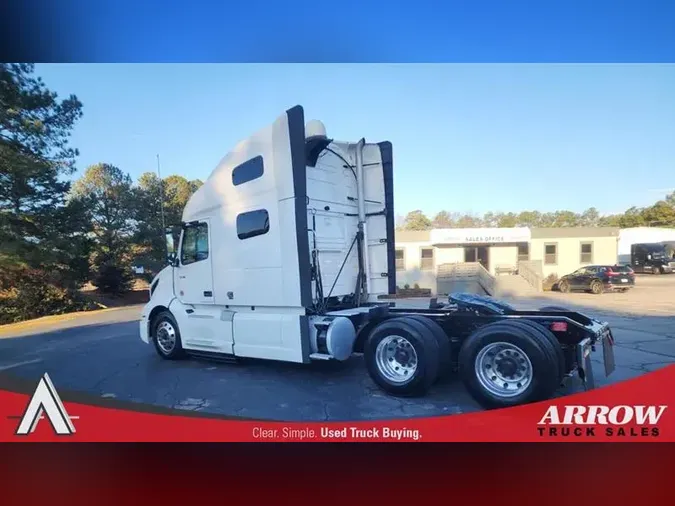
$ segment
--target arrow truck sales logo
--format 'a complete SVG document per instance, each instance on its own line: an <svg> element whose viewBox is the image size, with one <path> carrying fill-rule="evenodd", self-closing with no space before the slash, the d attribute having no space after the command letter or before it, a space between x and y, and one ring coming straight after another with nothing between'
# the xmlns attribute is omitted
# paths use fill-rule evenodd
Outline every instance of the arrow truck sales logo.
<svg viewBox="0 0 675 506"><path fill-rule="evenodd" d="M76 432L72 420L79 417L69 416L48 374L46 372L38 383L37 387L28 403L24 413L21 417L15 435L27 435L34 432L40 420L44 419L45 415L49 420L54 431L58 435L71 435Z"/></svg>
<svg viewBox="0 0 675 506"><path fill-rule="evenodd" d="M603 435L609 437L659 437L658 423L667 409L666 405L619 405L610 407L605 405L569 405L567 406L550 406L537 424L538 434L543 437L547 436L554 437L560 436L569 437L591 437Z"/></svg>

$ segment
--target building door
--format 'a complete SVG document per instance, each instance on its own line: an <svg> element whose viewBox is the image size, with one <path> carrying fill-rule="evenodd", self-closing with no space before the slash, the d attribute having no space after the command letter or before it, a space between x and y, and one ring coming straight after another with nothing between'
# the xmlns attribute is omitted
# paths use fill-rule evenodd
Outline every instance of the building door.
<svg viewBox="0 0 675 506"><path fill-rule="evenodd" d="M477 254L478 262L481 263L484 268L489 271L489 250L487 246L480 246L476 248L477 250Z"/></svg>
<svg viewBox="0 0 675 506"><path fill-rule="evenodd" d="M489 250L487 246L478 246L476 247L465 247L464 254L465 262L479 262L485 269L489 271Z"/></svg>

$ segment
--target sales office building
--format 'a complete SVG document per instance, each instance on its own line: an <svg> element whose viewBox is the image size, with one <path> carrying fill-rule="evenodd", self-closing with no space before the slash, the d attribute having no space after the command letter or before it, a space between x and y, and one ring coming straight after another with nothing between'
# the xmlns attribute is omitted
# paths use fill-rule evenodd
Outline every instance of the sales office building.
<svg viewBox="0 0 675 506"><path fill-rule="evenodd" d="M519 261L540 260L544 277L554 274L560 276L570 273L585 265L617 263L619 228L600 227L538 228L517 227L511 228L438 229L424 231L396 231L396 254L397 286L402 287L406 284L413 286L417 284L422 288L435 288L437 267L444 264L480 262L493 276L516 269Z"/></svg>

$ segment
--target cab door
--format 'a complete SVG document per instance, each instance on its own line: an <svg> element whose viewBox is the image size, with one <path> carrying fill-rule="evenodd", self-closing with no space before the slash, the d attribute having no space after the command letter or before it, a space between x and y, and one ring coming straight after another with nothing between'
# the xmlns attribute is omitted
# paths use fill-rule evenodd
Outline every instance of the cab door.
<svg viewBox="0 0 675 506"><path fill-rule="evenodd" d="M175 270L177 298L184 304L193 305L214 304L213 284L212 257L210 252L211 232L208 218L186 224L183 229L180 248L179 265Z"/></svg>

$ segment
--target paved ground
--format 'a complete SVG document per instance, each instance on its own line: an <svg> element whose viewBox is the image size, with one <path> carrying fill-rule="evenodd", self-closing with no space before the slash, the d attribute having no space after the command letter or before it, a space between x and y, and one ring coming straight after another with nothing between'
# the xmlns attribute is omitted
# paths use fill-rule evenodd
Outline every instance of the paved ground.
<svg viewBox="0 0 675 506"><path fill-rule="evenodd" d="M169 362L161 360L152 347L142 343L138 337L139 306L129 308L22 325L0 329L0 373L37 380L46 370L58 388L91 393L100 396L189 410L284 420L345 420L419 416L467 412L479 409L457 381L451 378L435 387L429 396L423 399L400 400L383 395L368 378L360 356L345 363L319 363L308 366L252 361L239 365L221 364L196 360ZM675 362L675 276L640 277L634 292L596 296L584 294L547 294L540 297L509 301L522 308L534 308L551 303L579 309L608 321L615 330L617 371L608 379L603 378L601 363L597 363L596 379L601 384L624 380ZM428 305L428 300L399 301L398 305Z"/></svg>

